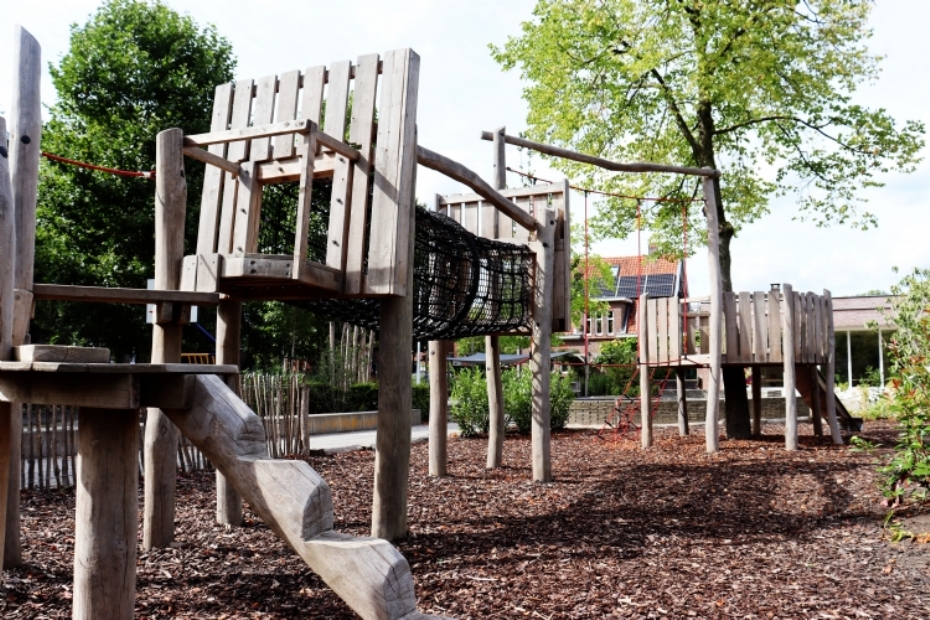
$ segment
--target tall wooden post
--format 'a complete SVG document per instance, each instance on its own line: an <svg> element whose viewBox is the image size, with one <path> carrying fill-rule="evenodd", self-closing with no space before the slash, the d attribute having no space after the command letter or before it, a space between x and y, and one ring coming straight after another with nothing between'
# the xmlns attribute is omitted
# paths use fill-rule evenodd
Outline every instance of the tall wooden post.
<svg viewBox="0 0 930 620"><path fill-rule="evenodd" d="M240 364L241 318L242 302L228 299L220 302L217 312L216 345L216 364ZM224 475L217 468L216 475L216 519L219 524L241 526L243 522L242 500L239 494L227 481ZM240 394L239 375L228 375L227 384L236 394Z"/></svg>
<svg viewBox="0 0 930 620"><path fill-rule="evenodd" d="M722 295L722 277L719 258L719 229L717 207L712 177L703 177L703 190L708 231L708 247L710 303L709 329L710 333L709 354L709 376L707 392L707 403L705 423L705 438L706 452L711 455L719 450L718 420L719 414L719 395L721 379L721 341L723 296Z"/></svg>
<svg viewBox="0 0 930 620"><path fill-rule="evenodd" d="M827 319L827 360L825 372L826 376L826 410L833 443L837 445L843 445L843 440L840 432L836 414L835 375L836 371L835 364L835 350L836 342L831 291L824 289L825 312Z"/></svg>
<svg viewBox="0 0 930 620"><path fill-rule="evenodd" d="M753 412L752 425L752 433L757 436L761 435L762 402L761 385L761 367L757 365L752 365L751 370Z"/></svg>
<svg viewBox="0 0 930 620"><path fill-rule="evenodd" d="M15 256L16 248L16 224L9 169L6 123L4 118L0 116L0 180L0 360L12 360L14 301ZM13 483L11 472L11 458L13 435L13 411L20 411L20 406L9 403L0 403L0 559L4 558L4 548L6 537L9 486L19 486L19 477L18 473Z"/></svg>
<svg viewBox="0 0 930 620"><path fill-rule="evenodd" d="M32 312L35 242L36 205L42 122L41 115L41 47L35 38L19 25L14 28L14 76L12 89L11 128L13 139L9 146L12 199L16 226L15 284L12 345L16 346L26 342ZM19 566L22 562L20 531L20 481L22 424L21 403L12 403L10 409L10 456L9 473L9 483L5 497L7 505L5 543L3 558L3 568Z"/></svg>
<svg viewBox="0 0 930 620"><path fill-rule="evenodd" d="M782 288L783 294L782 308L783 322L783 334L782 338L784 369L784 391L786 403L785 438L785 446L787 450L798 450L796 387L795 320L795 301L791 284L783 284Z"/></svg>
<svg viewBox="0 0 930 620"><path fill-rule="evenodd" d="M505 428L505 414L504 410L500 356L500 344L498 335L487 335L486 340L486 373L489 407L489 436L486 466L489 470L502 465ZM499 190L506 188L506 161L504 136L506 127L500 127L494 133L493 141L494 153L494 187ZM497 218L496 208L492 213L493 217ZM496 236L496 224L493 228Z"/></svg>
<svg viewBox="0 0 930 620"><path fill-rule="evenodd" d="M156 139L155 261L155 288L159 290L178 290L183 252L187 190L182 149L184 132L176 127L160 132ZM164 547L172 543L174 532L175 485L177 462L178 430L161 409L149 408L147 412L144 453L145 466L143 548ZM153 327L152 363L180 363L181 353L182 325L178 322L177 309L170 304L157 304L155 323Z"/></svg>
<svg viewBox="0 0 930 620"><path fill-rule="evenodd" d="M689 435L690 431L687 407L687 388L685 378L685 369L680 366L676 368L676 380L678 419L679 435L683 437Z"/></svg>
<svg viewBox="0 0 930 620"><path fill-rule="evenodd" d="M550 394L552 307L553 276L555 248L554 239L557 216L555 210L543 207L535 215L539 224L536 234L536 241L530 244L535 251L535 279L532 324L530 369L532 374L532 411L531 434L532 474L534 482L548 482L552 481L551 466L551 421Z"/></svg>
<svg viewBox="0 0 930 620"><path fill-rule="evenodd" d="M136 575L136 553L138 502L138 411L81 408L77 436L76 514L73 607L72 618L76 620L129 620L133 618Z"/></svg>
<svg viewBox="0 0 930 620"><path fill-rule="evenodd" d="M639 369L641 429L641 444L643 449L653 446L653 433L651 413L649 351L649 314L647 310L649 297L648 293L642 293L639 298L639 310L638 315L640 339L639 344Z"/></svg>
<svg viewBox="0 0 930 620"><path fill-rule="evenodd" d="M447 355L448 345L447 341L434 341L428 342L429 362L430 400L429 423L429 476L444 477L447 473L447 435L448 401Z"/></svg>

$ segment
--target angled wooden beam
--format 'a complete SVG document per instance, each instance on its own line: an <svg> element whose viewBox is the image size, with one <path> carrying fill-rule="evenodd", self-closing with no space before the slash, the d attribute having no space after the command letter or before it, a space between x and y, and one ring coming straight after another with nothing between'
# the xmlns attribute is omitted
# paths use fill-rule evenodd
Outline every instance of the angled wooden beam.
<svg viewBox="0 0 930 620"><path fill-rule="evenodd" d="M621 163L567 149L508 135L504 135L504 139L506 143L531 149L547 155L559 157L593 165L608 170L622 172L648 172L671 173L698 176L708 178L716 178L720 176L719 171L705 168L686 167L651 163L647 162ZM492 142L494 134L490 132L482 132L481 139Z"/></svg>
<svg viewBox="0 0 930 620"><path fill-rule="evenodd" d="M268 124L186 136L183 143L184 147L201 147L216 144L226 143L265 137L271 137L294 133L307 134L316 129L316 124L309 120L301 119Z"/></svg>
<svg viewBox="0 0 930 620"><path fill-rule="evenodd" d="M442 173L468 186L484 199L524 228L531 231L537 230L539 224L534 218L492 187L474 172L461 164L421 146L417 146L417 159L419 164Z"/></svg>

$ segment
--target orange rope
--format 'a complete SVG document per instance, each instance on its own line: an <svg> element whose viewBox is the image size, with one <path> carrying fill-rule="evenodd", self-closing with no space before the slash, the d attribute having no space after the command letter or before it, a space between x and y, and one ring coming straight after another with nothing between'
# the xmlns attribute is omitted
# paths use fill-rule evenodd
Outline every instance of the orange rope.
<svg viewBox="0 0 930 620"><path fill-rule="evenodd" d="M41 154L48 159L62 163L88 169L126 177L140 177L150 179L155 179L155 171L129 171L114 169L96 165L78 161L51 154L43 151Z"/></svg>

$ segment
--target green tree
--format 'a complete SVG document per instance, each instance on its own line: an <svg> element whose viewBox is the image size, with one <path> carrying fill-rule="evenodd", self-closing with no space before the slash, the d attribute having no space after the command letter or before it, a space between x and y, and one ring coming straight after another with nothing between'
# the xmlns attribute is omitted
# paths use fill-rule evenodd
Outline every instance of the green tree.
<svg viewBox="0 0 930 620"><path fill-rule="evenodd" d="M125 170L153 170L155 162L155 135L166 128L181 127L188 133L208 132L215 85L231 80L235 63L230 44L210 26L204 28L157 1L113 0L104 3L84 26L72 25L69 51L50 69L58 100L43 131L43 150L73 159ZM150 180L115 176L46 161L41 167L37 218L36 281L74 284L144 287L154 268L154 185ZM150 351L151 331L145 327L143 311L137 306L46 303L39 303L32 333L40 341L109 346L118 359L135 350L143 361ZM188 159L188 241L194 240L204 167Z"/></svg>
<svg viewBox="0 0 930 620"><path fill-rule="evenodd" d="M882 185L877 176L891 170L912 172L923 144L923 124L913 120L900 125L883 109L872 110L854 103L856 87L878 77L877 57L870 55L865 44L871 34L867 22L872 2L865 0L748 1L710 0L538 0L533 19L522 24L522 34L491 50L505 69L519 68L527 83L528 137L621 161L642 160L715 168L723 172L715 186L724 290L732 290L730 244L739 229L766 214L772 196L797 194L800 214L820 225L835 222L866 228L876 223L875 215L863 209L857 189ZM700 190L692 178L666 175L613 176L577 163L558 161L554 164L590 185L623 194L692 197ZM680 249L682 210L678 203L645 203L644 218L664 254ZM727 432L729 437L749 437L748 407L741 370L724 370L727 404ZM595 222L596 233L618 236L634 229L636 202L613 199ZM698 204L687 215L698 227Z"/></svg>

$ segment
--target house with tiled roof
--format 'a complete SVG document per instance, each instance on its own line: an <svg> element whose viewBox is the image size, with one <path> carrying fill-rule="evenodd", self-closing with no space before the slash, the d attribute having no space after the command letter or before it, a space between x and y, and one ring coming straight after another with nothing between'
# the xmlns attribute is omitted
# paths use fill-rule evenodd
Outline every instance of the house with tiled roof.
<svg viewBox="0 0 930 620"><path fill-rule="evenodd" d="M596 357L601 343L619 338L637 336L636 322L638 299L641 293L646 292L652 297L680 297L684 295L682 262L652 255L635 256L605 257L599 259L610 265L611 278L609 283L597 282L597 291L592 280L589 296L592 301L606 302L610 309L605 313L592 313L587 322L587 331L583 325L573 325L573 331L561 336L566 347L583 352L586 335L591 358ZM594 269L589 267L589 275Z"/></svg>

